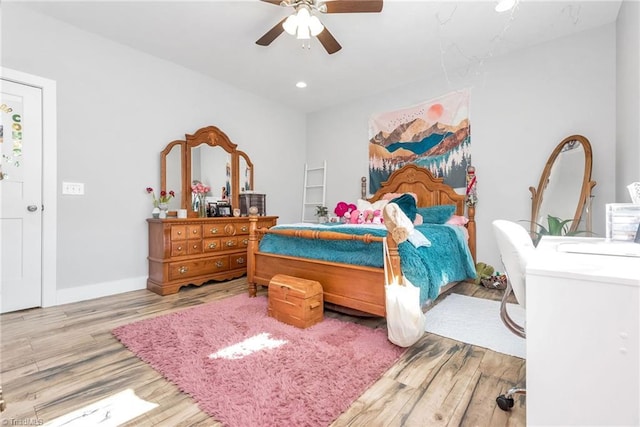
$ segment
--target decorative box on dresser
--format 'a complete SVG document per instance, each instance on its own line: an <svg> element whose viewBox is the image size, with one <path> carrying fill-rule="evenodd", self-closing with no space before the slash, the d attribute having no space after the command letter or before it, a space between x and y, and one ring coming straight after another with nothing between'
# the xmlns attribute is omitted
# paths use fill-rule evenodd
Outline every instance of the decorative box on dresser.
<svg viewBox="0 0 640 427"><path fill-rule="evenodd" d="M246 274L247 250L249 235L249 217L216 217L217 218L155 219L148 219L149 233L149 275L146 288L158 294L165 295L176 293L183 285L200 285L212 280L228 280ZM276 224L277 216L261 216L258 221L258 227L270 227Z"/></svg>

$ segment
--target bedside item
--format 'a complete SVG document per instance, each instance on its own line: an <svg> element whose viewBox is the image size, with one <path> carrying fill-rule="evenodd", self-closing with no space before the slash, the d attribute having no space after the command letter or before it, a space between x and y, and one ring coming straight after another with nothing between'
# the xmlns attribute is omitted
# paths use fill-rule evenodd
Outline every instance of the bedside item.
<svg viewBox="0 0 640 427"><path fill-rule="evenodd" d="M187 210L185 209L178 209L177 214L177 218L178 218L182 219L187 218Z"/></svg>

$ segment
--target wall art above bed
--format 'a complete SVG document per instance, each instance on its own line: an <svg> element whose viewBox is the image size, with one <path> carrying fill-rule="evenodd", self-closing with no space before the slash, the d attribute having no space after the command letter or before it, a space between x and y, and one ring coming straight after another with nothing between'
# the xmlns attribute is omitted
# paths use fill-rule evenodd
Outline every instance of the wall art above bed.
<svg viewBox="0 0 640 427"><path fill-rule="evenodd" d="M369 192L374 194L393 172L411 163L427 169L436 177L444 177L444 183L454 188L466 187L466 167L471 164L469 109L469 90L460 90L417 105L394 111L377 114L370 117L369 130Z"/></svg>

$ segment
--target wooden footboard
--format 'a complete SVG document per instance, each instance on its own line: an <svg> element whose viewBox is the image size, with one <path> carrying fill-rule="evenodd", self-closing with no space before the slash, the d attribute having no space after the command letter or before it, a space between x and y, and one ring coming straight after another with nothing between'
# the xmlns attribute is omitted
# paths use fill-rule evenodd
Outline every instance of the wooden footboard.
<svg viewBox="0 0 640 427"><path fill-rule="evenodd" d="M385 298L384 291L385 277L383 268L368 267L260 252L258 246L260 238L267 232L277 234L313 239L336 240L359 240L367 243L383 241L382 237L370 235L350 235L329 231L301 230L271 230L257 227L258 217L250 217L250 232L248 249L247 272L250 296L256 295L258 285L267 286L272 277L277 274L285 274L306 279L319 281L322 285L325 301L364 312L380 316L385 316ZM388 242L392 271L400 272L400 261L397 244L390 238Z"/></svg>

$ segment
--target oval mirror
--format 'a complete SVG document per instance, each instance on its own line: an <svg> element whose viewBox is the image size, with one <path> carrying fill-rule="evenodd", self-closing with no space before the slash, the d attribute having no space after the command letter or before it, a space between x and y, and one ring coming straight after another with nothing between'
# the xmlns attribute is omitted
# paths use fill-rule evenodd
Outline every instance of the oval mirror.
<svg viewBox="0 0 640 427"><path fill-rule="evenodd" d="M592 152L590 142L582 135L573 135L566 138L554 149L547 162L541 176L537 189L533 187L529 188L532 194L531 234L536 234L539 225L548 228L548 215L563 220L572 220L567 224L569 231L583 230L591 232L591 224L588 218L585 224L579 228L585 207L591 196L591 190L596 183L591 181L592 159Z"/></svg>
<svg viewBox="0 0 640 427"><path fill-rule="evenodd" d="M173 190L176 196L169 201L169 210L171 211L184 207L183 195L183 178L182 174L183 168L184 151L185 141L177 140L168 144L165 149L161 152L161 186L160 191L165 190L166 192Z"/></svg>

